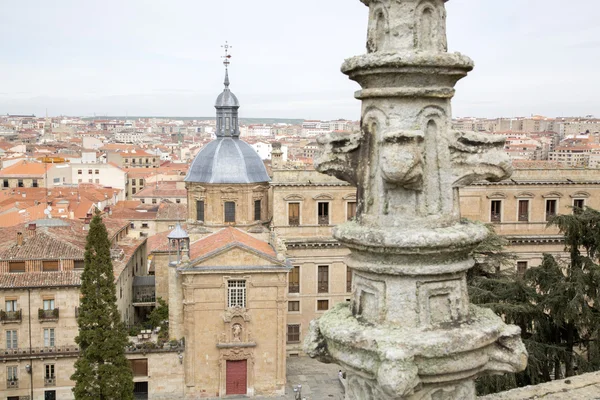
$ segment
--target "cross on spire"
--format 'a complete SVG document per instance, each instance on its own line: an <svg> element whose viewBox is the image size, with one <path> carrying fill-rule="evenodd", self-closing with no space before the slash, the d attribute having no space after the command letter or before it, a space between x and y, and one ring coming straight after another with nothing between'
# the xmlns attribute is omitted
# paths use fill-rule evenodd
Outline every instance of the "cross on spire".
<svg viewBox="0 0 600 400"><path fill-rule="evenodd" d="M224 59L223 64L224 64L226 69L227 69L230 64L230 60L232 56L229 53L229 49L233 47L229 45L227 41L226 41L224 45L221 46L223 49L224 47L225 55L220 57Z"/></svg>

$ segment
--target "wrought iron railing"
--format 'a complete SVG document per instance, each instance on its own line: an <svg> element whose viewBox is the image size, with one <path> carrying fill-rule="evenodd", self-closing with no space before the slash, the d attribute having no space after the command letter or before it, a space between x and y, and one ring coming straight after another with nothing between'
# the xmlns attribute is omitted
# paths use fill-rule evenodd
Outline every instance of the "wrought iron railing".
<svg viewBox="0 0 600 400"><path fill-rule="evenodd" d="M0 310L0 321L4 323L13 322L20 322L22 318L22 314L21 310L11 311L6 311Z"/></svg>
<svg viewBox="0 0 600 400"><path fill-rule="evenodd" d="M297 284L291 283L289 283L289 287L288 292L291 293L299 293L300 291L300 285L296 283Z"/></svg>
<svg viewBox="0 0 600 400"><path fill-rule="evenodd" d="M299 217L289 217L289 225L292 226L298 226L299 224Z"/></svg>
<svg viewBox="0 0 600 400"><path fill-rule="evenodd" d="M39 320L55 320L59 318L59 308L55 308L53 309L48 310L40 309L38 311L38 316Z"/></svg>
<svg viewBox="0 0 600 400"><path fill-rule="evenodd" d="M17 378L10 378L8 379L7 380L7 389L18 389L19 387L19 382Z"/></svg>
<svg viewBox="0 0 600 400"><path fill-rule="evenodd" d="M329 225L329 216L327 215L323 215L325 216L319 216L318 219L318 224L321 225Z"/></svg>
<svg viewBox="0 0 600 400"><path fill-rule="evenodd" d="M44 384L46 387L51 386L56 386L56 378L53 376L49 376L51 377L45 377L44 382Z"/></svg>

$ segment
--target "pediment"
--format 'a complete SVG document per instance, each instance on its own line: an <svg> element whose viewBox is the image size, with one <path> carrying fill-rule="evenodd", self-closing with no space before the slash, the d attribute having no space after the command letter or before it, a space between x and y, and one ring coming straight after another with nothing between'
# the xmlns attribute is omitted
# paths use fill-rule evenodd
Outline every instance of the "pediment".
<svg viewBox="0 0 600 400"><path fill-rule="evenodd" d="M344 200L356 200L356 198L357 198L355 193L350 193L352 194L348 194L344 196L343 197Z"/></svg>
<svg viewBox="0 0 600 400"><path fill-rule="evenodd" d="M487 195L486 197L489 199L506 199L507 197L505 193L499 192L494 192L492 193Z"/></svg>
<svg viewBox="0 0 600 400"><path fill-rule="evenodd" d="M233 193L237 192L237 189L233 187L224 187L226 188L222 188L221 191L223 193Z"/></svg>
<svg viewBox="0 0 600 400"><path fill-rule="evenodd" d="M515 195L515 198L534 198L535 196L536 195L530 192L526 192L526 191L524 192L520 192Z"/></svg>
<svg viewBox="0 0 600 400"><path fill-rule="evenodd" d="M252 267L277 266L281 264L275 259L266 254L260 253L237 243L235 244L227 245L215 251L200 256L190 262L190 267L226 267L230 268L241 267Z"/></svg>
<svg viewBox="0 0 600 400"><path fill-rule="evenodd" d="M571 198L588 198L591 196L590 193L583 191L579 191L570 195Z"/></svg>
<svg viewBox="0 0 600 400"><path fill-rule="evenodd" d="M333 200L334 198L331 194L323 193L322 193L313 197L314 200Z"/></svg>
<svg viewBox="0 0 600 400"><path fill-rule="evenodd" d="M553 191L542 195L543 198L559 198L563 197L563 194L555 191Z"/></svg>
<svg viewBox="0 0 600 400"><path fill-rule="evenodd" d="M298 194L291 194L289 195L284 197L283 201L303 201L305 198L302 196Z"/></svg>

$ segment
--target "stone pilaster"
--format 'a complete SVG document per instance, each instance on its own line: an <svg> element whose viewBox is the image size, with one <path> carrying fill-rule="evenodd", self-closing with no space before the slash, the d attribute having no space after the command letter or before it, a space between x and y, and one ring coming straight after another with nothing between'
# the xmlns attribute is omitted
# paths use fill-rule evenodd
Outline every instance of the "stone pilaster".
<svg viewBox="0 0 600 400"><path fill-rule="evenodd" d="M337 226L333 235L352 250L347 262L354 274L354 292L351 304L341 304L313 323L305 347L310 356L342 365L348 372L347 399L474 399L474 380L480 374L519 371L525 367L527 356L517 327L505 325L493 312L470 305L466 285L466 271L474 265L470 252L486 237L487 231L482 225L461 221L458 199L458 188L480 179L501 180L511 176L511 165L503 150L504 139L479 133L451 130L451 100L456 82L473 69L473 62L465 55L447 53L444 0L362 0L370 9L367 54L346 60L341 70L362 86L355 96L362 101L362 130L357 134L335 133L319 139L321 150L315 161L318 170L358 186L358 213L356 221Z"/></svg>

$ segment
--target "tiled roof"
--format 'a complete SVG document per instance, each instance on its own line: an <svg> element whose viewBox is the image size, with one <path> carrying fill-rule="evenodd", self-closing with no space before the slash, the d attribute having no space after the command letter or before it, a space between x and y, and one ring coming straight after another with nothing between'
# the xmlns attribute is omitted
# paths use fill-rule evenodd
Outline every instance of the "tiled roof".
<svg viewBox="0 0 600 400"><path fill-rule="evenodd" d="M17 273L8 273L0 274L0 289L19 288L46 287L58 287L81 286L81 271L54 271L52 272L39 272Z"/></svg>
<svg viewBox="0 0 600 400"><path fill-rule="evenodd" d="M193 259L206 255L222 248L228 245L240 245L246 247L270 257L276 257L276 253L269 243L260 240L236 228L230 227L222 229L211 235L197 241L190 245L190 258Z"/></svg>
<svg viewBox="0 0 600 400"><path fill-rule="evenodd" d="M0 177L8 178L13 177L24 177L43 178L48 170L52 169L55 166L42 163L26 161L20 161L0 171Z"/></svg>

